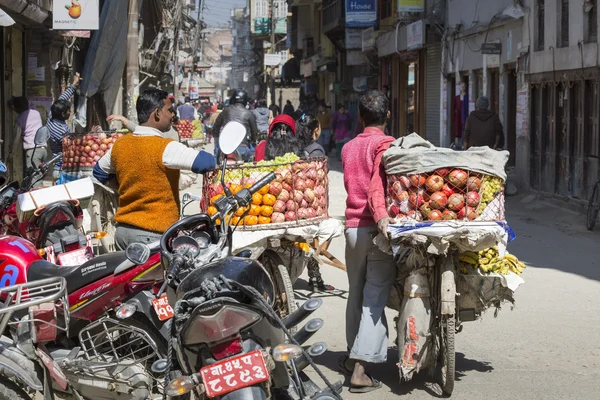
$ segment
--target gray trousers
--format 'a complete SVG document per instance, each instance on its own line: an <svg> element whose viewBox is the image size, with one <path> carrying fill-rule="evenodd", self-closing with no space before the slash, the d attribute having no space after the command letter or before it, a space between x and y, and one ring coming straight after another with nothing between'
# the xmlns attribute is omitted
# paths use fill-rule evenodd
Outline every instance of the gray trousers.
<svg viewBox="0 0 600 400"><path fill-rule="evenodd" d="M121 250L125 250L129 244L134 243L140 243L149 244L154 242L160 240L162 234L154 232L142 230L142 229L129 225L123 224L118 224L116 228L115 237L115 243L117 247Z"/></svg>
<svg viewBox="0 0 600 400"><path fill-rule="evenodd" d="M373 244L373 240L377 233L377 229L374 225L370 227L350 228L345 229L346 247L345 256L349 285L349 290L346 313L346 337L351 359L374 363L383 363L387 360L388 337L388 331L386 318L384 310L396 275L396 267L392 256L383 252Z"/></svg>
<svg viewBox="0 0 600 400"><path fill-rule="evenodd" d="M25 150L25 154L24 176L26 175L26 171L30 168L32 168L32 163L36 168L47 159L47 151L45 147L44 148L30 149ZM44 177L40 175L31 180L34 186L38 183L42 181Z"/></svg>

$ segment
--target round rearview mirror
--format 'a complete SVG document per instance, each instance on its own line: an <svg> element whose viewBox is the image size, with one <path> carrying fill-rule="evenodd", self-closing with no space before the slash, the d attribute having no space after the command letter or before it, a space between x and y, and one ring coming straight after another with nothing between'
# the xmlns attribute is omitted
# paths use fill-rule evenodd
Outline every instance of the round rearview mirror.
<svg viewBox="0 0 600 400"><path fill-rule="evenodd" d="M142 243L130 243L126 249L126 256L128 260L137 265L141 265L146 263L150 256L151 251L149 247Z"/></svg>
<svg viewBox="0 0 600 400"><path fill-rule="evenodd" d="M219 135L219 148L221 152L228 155L233 153L239 146L243 141L246 135L246 130L243 124L238 122L232 121L226 124L221 131Z"/></svg>

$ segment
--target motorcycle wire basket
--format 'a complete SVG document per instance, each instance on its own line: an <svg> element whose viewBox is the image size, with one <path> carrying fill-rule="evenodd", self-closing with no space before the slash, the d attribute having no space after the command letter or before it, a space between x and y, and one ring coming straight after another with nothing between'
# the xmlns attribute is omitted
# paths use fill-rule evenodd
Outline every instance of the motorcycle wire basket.
<svg viewBox="0 0 600 400"><path fill-rule="evenodd" d="M58 331L68 332L69 320L69 307L66 289L66 280L61 277L54 277L0 288L0 334L5 334L6 326L14 326L22 333L27 325L34 342L41 342L55 340Z"/></svg>
<svg viewBox="0 0 600 400"><path fill-rule="evenodd" d="M225 175L225 183L234 195L245 187L249 187L270 172L274 172L277 178L253 196L250 207L238 209L229 222L231 226L237 226L238 230L252 231L296 227L317 224L328 218L328 162L327 157L314 157L287 163L249 163L228 166ZM213 206L215 200L223 195L220 170L208 171L204 179L202 200L200 206L202 210L213 216L218 210Z"/></svg>
<svg viewBox="0 0 600 400"><path fill-rule="evenodd" d="M501 178L468 170L448 167L425 173L408 175L396 174L387 176L387 184L386 203L389 216L396 219L398 224L413 224L417 222L462 221L505 222L504 182Z"/></svg>

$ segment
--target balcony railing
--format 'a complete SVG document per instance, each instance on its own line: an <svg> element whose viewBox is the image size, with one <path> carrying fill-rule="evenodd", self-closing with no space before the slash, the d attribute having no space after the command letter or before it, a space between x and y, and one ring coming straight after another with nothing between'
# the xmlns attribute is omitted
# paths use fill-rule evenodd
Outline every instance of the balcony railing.
<svg viewBox="0 0 600 400"><path fill-rule="evenodd" d="M327 34L329 32L336 30L341 30L343 33L345 21L345 9L344 11L345 1L343 0L323 0L323 33Z"/></svg>

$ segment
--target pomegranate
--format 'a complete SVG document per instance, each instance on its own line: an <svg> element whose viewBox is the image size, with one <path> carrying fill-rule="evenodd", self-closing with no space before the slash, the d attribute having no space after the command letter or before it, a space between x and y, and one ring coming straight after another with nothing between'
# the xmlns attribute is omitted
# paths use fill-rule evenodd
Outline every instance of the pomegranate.
<svg viewBox="0 0 600 400"><path fill-rule="evenodd" d="M479 193L475 191L471 191L467 193L467 204L472 207L476 207L479 205L480 199Z"/></svg>
<svg viewBox="0 0 600 400"><path fill-rule="evenodd" d="M444 210L443 215L443 219L446 220L453 220L457 219L457 215L454 211L448 210Z"/></svg>
<svg viewBox="0 0 600 400"><path fill-rule="evenodd" d="M432 209L429 202L425 202L419 207L419 211L420 211L424 218L427 218Z"/></svg>
<svg viewBox="0 0 600 400"><path fill-rule="evenodd" d="M465 199L463 195L461 194L455 193L450 196L447 201L447 206L450 210L454 211L458 211L462 209L465 205Z"/></svg>
<svg viewBox="0 0 600 400"><path fill-rule="evenodd" d="M307 189L313 189L315 186L315 181L314 181L311 179L307 178L306 180L305 178L305 185Z"/></svg>
<svg viewBox="0 0 600 400"><path fill-rule="evenodd" d="M405 176L401 176L400 175L399 180L401 183L405 188L409 188L411 185L409 178Z"/></svg>
<svg viewBox="0 0 600 400"><path fill-rule="evenodd" d="M454 190L448 184L444 184L444 185L442 188L442 192L448 197L450 197L453 193L454 195Z"/></svg>
<svg viewBox="0 0 600 400"><path fill-rule="evenodd" d="M388 209L388 213L390 217L395 218L400 212L399 208L397 205L393 204Z"/></svg>
<svg viewBox="0 0 600 400"><path fill-rule="evenodd" d="M299 208L306 208L310 205L309 204L306 200L302 199L302 201L300 203Z"/></svg>
<svg viewBox="0 0 600 400"><path fill-rule="evenodd" d="M286 210L291 211L296 211L298 207L296 202L293 200L288 200L286 203Z"/></svg>
<svg viewBox="0 0 600 400"><path fill-rule="evenodd" d="M400 181L395 181L391 186L391 191L396 193L401 191L405 189Z"/></svg>
<svg viewBox="0 0 600 400"><path fill-rule="evenodd" d="M325 179L326 175L325 171L323 169L319 169L318 171L317 169L317 179L321 181Z"/></svg>
<svg viewBox="0 0 600 400"><path fill-rule="evenodd" d="M413 187L419 188L425 185L426 180L425 176L418 174L413 174L415 175L411 175L408 177L410 182Z"/></svg>
<svg viewBox="0 0 600 400"><path fill-rule="evenodd" d="M409 195L409 201L410 205L414 208L417 208L421 206L424 202L423 196L417 192L413 191L411 191Z"/></svg>
<svg viewBox="0 0 600 400"><path fill-rule="evenodd" d="M305 208L299 208L297 212L297 215L299 219L305 219L309 218L308 215L308 210Z"/></svg>
<svg viewBox="0 0 600 400"><path fill-rule="evenodd" d="M314 218L316 217L316 213L314 208L308 208L307 211L308 216L307 218L309 219Z"/></svg>
<svg viewBox="0 0 600 400"><path fill-rule="evenodd" d="M283 189L283 187L281 183L279 182L272 182L269 187L269 193L277 197L281 192Z"/></svg>
<svg viewBox="0 0 600 400"><path fill-rule="evenodd" d="M304 196L303 192L299 190L295 190L294 193L293 199L291 199L297 203L301 203L302 199L303 201Z"/></svg>
<svg viewBox="0 0 600 400"><path fill-rule="evenodd" d="M475 220L478 216L478 215L475 208L471 207L466 207L467 211L466 210L467 216L467 218L470 220Z"/></svg>
<svg viewBox="0 0 600 400"><path fill-rule="evenodd" d="M319 206L316 210L316 216L322 216L324 215L324 211L322 207Z"/></svg>
<svg viewBox="0 0 600 400"><path fill-rule="evenodd" d="M291 193L292 193L293 190L290 184L286 182L282 182L282 186L284 190L286 190Z"/></svg>
<svg viewBox="0 0 600 400"><path fill-rule="evenodd" d="M315 194L313 190L309 188L307 188L304 192L304 200L310 204L314 201L315 197Z"/></svg>
<svg viewBox="0 0 600 400"><path fill-rule="evenodd" d="M427 178L425 185L427 190L432 193L441 190L444 185L444 181L442 177L438 175L432 175Z"/></svg>
<svg viewBox="0 0 600 400"><path fill-rule="evenodd" d="M96 143L92 143L94 144L90 144L92 145L90 146L92 150L96 151L99 150L100 146Z"/></svg>
<svg viewBox="0 0 600 400"><path fill-rule="evenodd" d="M245 187L248 185L255 185L253 184L257 181L253 178L249 177L244 177L240 182L241 185Z"/></svg>
<svg viewBox="0 0 600 400"><path fill-rule="evenodd" d="M312 168L311 168L307 170L306 174L307 178L312 179L310 180L316 181L319 177L316 169Z"/></svg>
<svg viewBox="0 0 600 400"><path fill-rule="evenodd" d="M465 187L467 182L468 176L468 175L464 170L458 169L456 169L451 171L448 175L448 180L450 184L459 189L461 189Z"/></svg>
<svg viewBox="0 0 600 400"><path fill-rule="evenodd" d="M325 195L325 190L324 186L320 185L317 185L315 188L315 194L321 197Z"/></svg>
<svg viewBox="0 0 600 400"><path fill-rule="evenodd" d="M405 202L409 199L409 195L408 191L404 190L403 190L399 192L394 192L393 196L399 203Z"/></svg>
<svg viewBox="0 0 600 400"><path fill-rule="evenodd" d="M430 198L430 204L432 209L440 209L446 207L447 202L448 204L448 199L446 195L441 191L437 191L431 195Z"/></svg>
<svg viewBox="0 0 600 400"><path fill-rule="evenodd" d="M211 193L211 197L215 196L216 195L222 194L224 193L223 186L222 188L221 184L210 184L209 187L209 193Z"/></svg>
<svg viewBox="0 0 600 400"><path fill-rule="evenodd" d="M271 216L271 222L274 223L278 223L285 222L285 216L283 213L279 212L273 212L273 213Z"/></svg>
<svg viewBox="0 0 600 400"><path fill-rule="evenodd" d="M466 218L466 207L464 207L458 212L457 216L459 220L460 219L461 220Z"/></svg>
<svg viewBox="0 0 600 400"><path fill-rule="evenodd" d="M304 180L302 179L296 179L293 183L293 185L296 190L303 191L306 189L306 185Z"/></svg>
<svg viewBox="0 0 600 400"><path fill-rule="evenodd" d="M433 210L429 213L428 218L430 220L442 220L443 218L442 212L441 212L438 210Z"/></svg>
<svg viewBox="0 0 600 400"><path fill-rule="evenodd" d="M273 206L273 211L276 212L282 213L286 211L286 202L285 202L282 200L276 200Z"/></svg>
<svg viewBox="0 0 600 400"><path fill-rule="evenodd" d="M467 186L468 190L473 191L479 191L479 189L481 185L481 180L479 177L475 176L469 176L467 180Z"/></svg>
<svg viewBox="0 0 600 400"><path fill-rule="evenodd" d="M296 219L296 213L293 211L287 211L285 214L285 220L288 221L295 221Z"/></svg>
<svg viewBox="0 0 600 400"><path fill-rule="evenodd" d="M280 193L277 197L277 199L283 201L283 202L287 202L290 198L290 195L288 191L284 189L282 189Z"/></svg>
<svg viewBox="0 0 600 400"><path fill-rule="evenodd" d="M436 174L442 177L442 178L446 177L447 174L448 176L449 170L448 168L441 168L437 170L436 169L435 174Z"/></svg>

